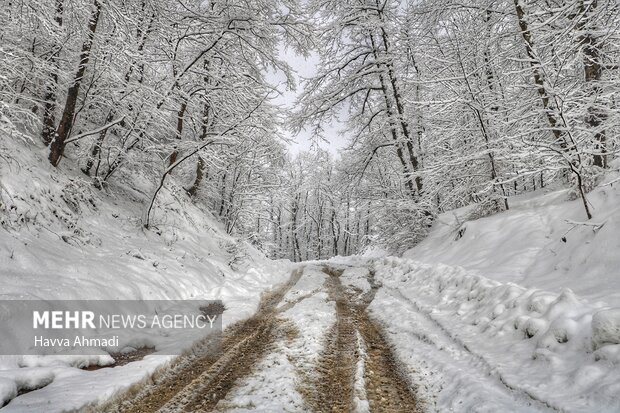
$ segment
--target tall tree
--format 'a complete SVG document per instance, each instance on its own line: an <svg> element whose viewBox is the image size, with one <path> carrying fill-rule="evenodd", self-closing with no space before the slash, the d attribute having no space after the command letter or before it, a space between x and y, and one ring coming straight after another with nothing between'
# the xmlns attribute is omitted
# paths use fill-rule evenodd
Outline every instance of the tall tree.
<svg viewBox="0 0 620 413"><path fill-rule="evenodd" d="M94 0L92 13L89 19L86 38L82 46L78 67L72 82L68 90L65 104L62 113L61 119L53 139L50 144L50 152L49 159L53 166L57 166L64 152L66 143L73 126L79 91L88 65L95 36L101 13L102 6L99 0Z"/></svg>

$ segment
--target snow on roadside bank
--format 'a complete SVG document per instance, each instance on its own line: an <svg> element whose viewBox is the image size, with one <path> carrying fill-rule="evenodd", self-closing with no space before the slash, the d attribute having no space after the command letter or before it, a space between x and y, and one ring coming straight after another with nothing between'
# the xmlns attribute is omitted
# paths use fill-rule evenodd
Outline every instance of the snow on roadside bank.
<svg viewBox="0 0 620 413"><path fill-rule="evenodd" d="M370 307L371 314L383 323L400 359L408 366L408 372L424 394L436 395L435 404L437 411L540 411L611 412L620 411L620 312L601 303L591 304L567 290L559 294L497 282L468 272L461 268L438 264L432 265L396 258L387 258L374 263L376 280L383 284Z"/></svg>

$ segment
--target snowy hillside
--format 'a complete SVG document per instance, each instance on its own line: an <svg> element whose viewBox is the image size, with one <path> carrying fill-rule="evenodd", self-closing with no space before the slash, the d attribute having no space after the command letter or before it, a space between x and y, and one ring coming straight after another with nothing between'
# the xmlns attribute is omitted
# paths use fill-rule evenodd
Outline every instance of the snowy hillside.
<svg viewBox="0 0 620 413"><path fill-rule="evenodd" d="M142 227L143 212L152 188L137 169L117 178L119 184L100 190L87 183L79 171L53 168L34 151L22 153L8 163L0 162L0 205L2 220L0 231L0 300L32 299L41 300L133 300L222 299L226 309L223 321L225 326L247 317L256 311L261 291L283 281L289 274L290 263L270 261L248 244L225 234L209 212L191 203L182 189L166 190L162 193L150 231ZM46 404L45 412L78 407L107 398L145 377L172 357L154 354L126 366L87 372L79 368L110 364L115 361L103 351L101 356L0 356L0 405L7 403L17 395L41 387L37 392L23 395L8 405L3 411L39 411ZM2 331L0 335L20 334L18 325L14 331ZM11 314L4 309L1 317L10 318Z"/></svg>
<svg viewBox="0 0 620 413"><path fill-rule="evenodd" d="M620 183L617 170L620 164L616 161L613 167L617 171L608 173L602 181L588 196L594 216L592 220L586 220L580 200L567 201L568 189L545 190L509 199L511 210L480 219L468 220L473 207L467 207L448 212L439 217L429 236L417 246L405 252L404 257L427 263L440 263L461 266L491 279L559 292L568 287L578 295L593 301L602 300L611 305L620 306L620 195Z"/></svg>

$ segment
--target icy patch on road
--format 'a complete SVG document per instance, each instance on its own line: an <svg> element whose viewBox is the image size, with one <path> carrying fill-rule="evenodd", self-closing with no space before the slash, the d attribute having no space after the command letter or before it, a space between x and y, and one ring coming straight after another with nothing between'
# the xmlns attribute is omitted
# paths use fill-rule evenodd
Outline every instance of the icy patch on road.
<svg viewBox="0 0 620 413"><path fill-rule="evenodd" d="M291 356L295 359L295 366L303 372L309 372L313 370L325 343L325 337L336 320L336 313L335 302L329 300L328 294L324 291L320 291L304 299L281 314L281 316L293 322L299 332L298 336L290 345ZM323 286L327 278L326 274L319 270L312 269L305 271L298 284L290 291L301 291L297 288L303 288L315 290ZM308 283L308 279L313 279L312 283Z"/></svg>
<svg viewBox="0 0 620 413"><path fill-rule="evenodd" d="M293 305L297 302L319 291L325 280L325 275L320 268L313 266L309 266L303 269L303 275L293 287L286 293L278 307L279 310Z"/></svg>
<svg viewBox="0 0 620 413"><path fill-rule="evenodd" d="M288 291L279 307L281 317L293 323L299 334L290 345L297 368L306 371L312 370L324 346L326 334L335 322L336 318L335 302L329 301L329 297L323 287L328 277L323 271L321 267L309 266L304 269L303 275L295 285Z"/></svg>

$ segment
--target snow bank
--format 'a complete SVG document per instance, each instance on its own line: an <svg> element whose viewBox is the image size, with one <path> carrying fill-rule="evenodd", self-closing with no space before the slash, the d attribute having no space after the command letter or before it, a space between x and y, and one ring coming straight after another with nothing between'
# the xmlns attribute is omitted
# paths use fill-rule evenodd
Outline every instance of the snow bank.
<svg viewBox="0 0 620 413"><path fill-rule="evenodd" d="M592 339L594 348L601 349L607 346L612 346L617 351L620 344L620 311L619 307L614 309L610 309L602 310L594 314L592 321ZM617 363L620 360L616 360Z"/></svg>
<svg viewBox="0 0 620 413"><path fill-rule="evenodd" d="M476 411L542 411L546 410L611 412L620 410L620 311L600 303L591 303L577 296L569 289L556 293L491 280L457 267L438 264L429 265L405 259L387 258L374 263L377 280L384 285L370 307L371 313L385 324L402 360L409 363L413 377L429 386L429 394L437 393L436 408L441 411L449 409L468 410L467 406ZM489 395L489 388L497 388L500 395ZM476 386L489 380L485 375L491 378L491 384Z"/></svg>

